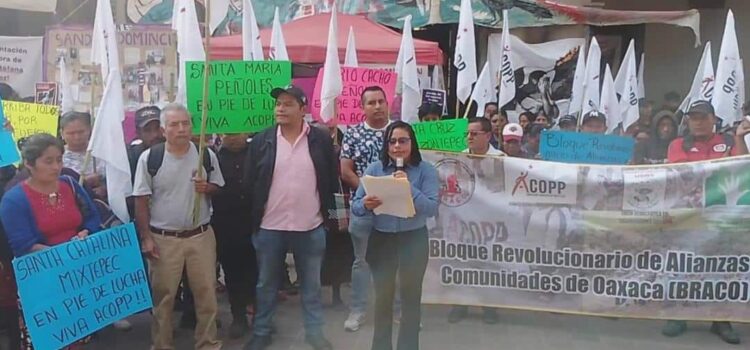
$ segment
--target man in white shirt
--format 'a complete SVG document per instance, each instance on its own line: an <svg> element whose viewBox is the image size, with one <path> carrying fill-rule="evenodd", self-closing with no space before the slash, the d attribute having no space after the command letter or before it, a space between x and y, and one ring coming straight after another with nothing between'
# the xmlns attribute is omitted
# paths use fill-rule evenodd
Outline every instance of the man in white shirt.
<svg viewBox="0 0 750 350"><path fill-rule="evenodd" d="M223 346L217 335L218 304L215 292L216 274L216 242L213 230L210 225L211 211L210 196L225 184L216 155L207 148L210 165L200 162L198 148L191 141L192 123L188 112L183 105L169 104L162 111L160 121L167 143L155 145L143 152L139 158L136 172L133 195L135 199L135 219L141 242L141 250L149 260L150 278L154 305L151 331L152 337L152 350L174 349L172 314L175 297L184 270L186 269L190 287L194 295L197 320L195 331L195 350L218 350ZM201 196L198 221L193 218L195 195ZM197 173L198 166L204 166L201 177Z"/></svg>
<svg viewBox="0 0 750 350"><path fill-rule="evenodd" d="M501 156L505 156L506 154L492 146L490 142L492 138L492 125L488 118L478 118L470 118L466 135L467 139L468 148L462 152L478 155Z"/></svg>
<svg viewBox="0 0 750 350"><path fill-rule="evenodd" d="M463 153L469 153L475 155L504 156L507 155L490 144L492 137L492 126L489 119L480 117L470 118L466 134L468 147ZM449 323L458 323L468 315L468 306L456 305L451 310L448 317ZM495 309L487 307L483 307L483 322L487 324L494 324L498 322L498 317Z"/></svg>

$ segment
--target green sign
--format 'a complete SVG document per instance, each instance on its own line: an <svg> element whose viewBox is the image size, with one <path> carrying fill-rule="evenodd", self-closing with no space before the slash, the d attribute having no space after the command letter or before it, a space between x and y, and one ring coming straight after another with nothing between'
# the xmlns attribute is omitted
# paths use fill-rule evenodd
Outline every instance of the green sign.
<svg viewBox="0 0 750 350"><path fill-rule="evenodd" d="M460 119L453 119L431 122L425 122L413 124L413 128L415 132L420 150L434 150L456 152L461 152L467 148L466 134L468 127L468 119L462 118Z"/></svg>
<svg viewBox="0 0 750 350"><path fill-rule="evenodd" d="M291 82L291 63L286 61L216 61L210 63L209 95L207 104L208 116L206 133L234 133L257 132L272 126L275 122L274 113L275 101L270 95L272 88L288 86ZM188 109L191 113L193 121L193 134L200 134L203 103L204 62L186 62L186 68Z"/></svg>

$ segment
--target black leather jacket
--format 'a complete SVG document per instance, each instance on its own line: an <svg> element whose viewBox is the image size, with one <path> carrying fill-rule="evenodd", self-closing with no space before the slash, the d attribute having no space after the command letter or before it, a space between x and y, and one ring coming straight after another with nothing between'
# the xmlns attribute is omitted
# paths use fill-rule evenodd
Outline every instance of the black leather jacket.
<svg viewBox="0 0 750 350"><path fill-rule="evenodd" d="M259 230L268 199L275 166L277 143L277 127L274 126L256 135L250 143L245 164L245 181L247 194L251 196L251 229L254 234ZM315 169L317 186L321 207L321 214L327 227L331 225L329 213L335 208L334 193L338 188L337 160L334 152L332 140L328 133L315 127L311 127L308 136L308 142L310 154Z"/></svg>

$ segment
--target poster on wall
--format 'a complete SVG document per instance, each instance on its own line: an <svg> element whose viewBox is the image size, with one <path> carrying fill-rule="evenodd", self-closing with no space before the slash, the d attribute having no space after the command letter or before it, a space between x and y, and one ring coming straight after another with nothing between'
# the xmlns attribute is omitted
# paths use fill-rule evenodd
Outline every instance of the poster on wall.
<svg viewBox="0 0 750 350"><path fill-rule="evenodd" d="M0 36L0 83L4 83L10 85L18 94L21 97L33 96L35 92L35 83L41 81L42 73L42 61L43 37L20 37Z"/></svg>
<svg viewBox="0 0 750 350"><path fill-rule="evenodd" d="M125 106L127 110L134 110L145 105L156 105L165 104L176 91L177 69L176 34L169 26L131 26L118 30L118 44L122 74ZM77 26L48 27L45 44L45 73L46 81L59 81L60 75L58 63L60 58L65 57L68 76L71 81L77 82L70 87L75 103L75 111L89 111L98 104L103 93L102 80L99 71L91 63L92 28Z"/></svg>

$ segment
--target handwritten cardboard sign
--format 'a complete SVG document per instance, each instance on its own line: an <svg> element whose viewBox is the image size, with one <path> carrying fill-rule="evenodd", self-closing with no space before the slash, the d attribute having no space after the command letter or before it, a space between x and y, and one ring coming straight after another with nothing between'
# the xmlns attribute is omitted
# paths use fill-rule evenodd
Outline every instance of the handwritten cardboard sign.
<svg viewBox="0 0 750 350"><path fill-rule="evenodd" d="M4 166L16 163L20 161L20 155L15 142L11 133L3 128L2 127L6 120L6 117L3 110L1 100L0 101L0 166Z"/></svg>
<svg viewBox="0 0 750 350"><path fill-rule="evenodd" d="M632 159L634 147L634 139L630 137L575 132L549 131L542 131L540 142L540 152L542 159L546 160L570 163L593 164L626 164Z"/></svg>
<svg viewBox="0 0 750 350"><path fill-rule="evenodd" d="M9 101L2 101L3 107L6 116L13 126L14 131L13 136L18 139L39 133L47 133L53 135L57 135L59 116L59 108L56 106Z"/></svg>
<svg viewBox="0 0 750 350"><path fill-rule="evenodd" d="M60 349L120 319L152 307L151 295L134 225L130 223L93 234L85 239L68 242L14 259L13 264L25 321L36 349Z"/></svg>
<svg viewBox="0 0 750 350"><path fill-rule="evenodd" d="M435 150L455 152L461 152L467 148L466 134L468 127L468 119L462 118L460 119L452 119L430 122L426 122L416 123L412 125L417 139L420 150Z"/></svg>
<svg viewBox="0 0 750 350"><path fill-rule="evenodd" d="M275 101L270 95L272 89L289 85L291 81L291 63L286 61L218 61L210 63L210 72L208 106L207 133L234 133L257 132L274 125L275 121L274 115ZM186 69L188 109L192 117L194 134L200 134L202 111L204 62L186 62Z"/></svg>
<svg viewBox="0 0 750 350"><path fill-rule="evenodd" d="M364 121L365 117L362 109L361 100L362 93L368 86L379 86L386 92L386 99L390 103L394 100L397 76L394 72L381 69L375 69L352 67L341 67L341 73L343 84L343 89L341 94L337 99L338 125L355 125ZM311 101L311 113L316 120L320 120L320 115L321 103L320 96L322 88L323 69L320 69Z"/></svg>

